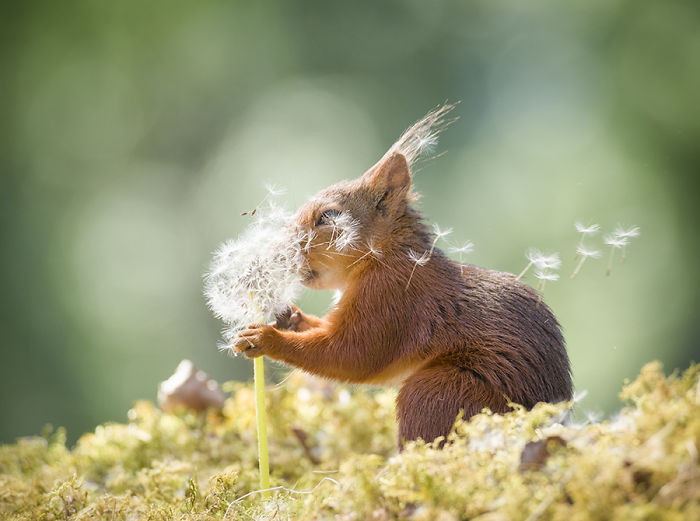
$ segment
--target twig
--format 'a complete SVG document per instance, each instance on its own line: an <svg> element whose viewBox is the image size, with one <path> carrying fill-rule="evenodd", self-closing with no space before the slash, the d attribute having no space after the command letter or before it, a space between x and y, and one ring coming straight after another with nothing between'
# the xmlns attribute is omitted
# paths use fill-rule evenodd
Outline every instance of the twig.
<svg viewBox="0 0 700 521"><path fill-rule="evenodd" d="M325 481L330 481L340 487L340 483L335 479L328 477L324 477L311 489L307 491L300 491L281 486L271 487L271 488L252 491L232 501L229 505L223 517L223 521L226 521L230 510L233 505L254 494L261 493L267 493L278 490L282 490L292 494L306 495L311 494Z"/></svg>

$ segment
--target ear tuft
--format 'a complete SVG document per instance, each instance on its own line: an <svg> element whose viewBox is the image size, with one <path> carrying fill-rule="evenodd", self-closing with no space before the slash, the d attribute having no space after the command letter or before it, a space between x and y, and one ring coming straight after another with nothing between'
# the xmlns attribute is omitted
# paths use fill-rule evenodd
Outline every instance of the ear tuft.
<svg viewBox="0 0 700 521"><path fill-rule="evenodd" d="M369 185L377 189L391 192L408 188L411 182L409 166L405 156L399 152L395 152L374 166L362 176Z"/></svg>

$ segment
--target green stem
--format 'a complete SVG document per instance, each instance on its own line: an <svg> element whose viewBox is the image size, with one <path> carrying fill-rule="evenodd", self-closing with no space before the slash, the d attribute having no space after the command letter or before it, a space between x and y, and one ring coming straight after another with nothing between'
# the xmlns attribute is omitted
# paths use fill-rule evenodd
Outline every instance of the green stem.
<svg viewBox="0 0 700 521"><path fill-rule="evenodd" d="M263 498L268 499L270 494L266 489L270 489L269 468L266 413L265 404L264 361L263 356L259 356L254 359L254 379L257 433L258 437L258 453L260 480L260 488L266 491L262 493ZM264 318L255 301L253 291L250 295L251 304L256 311L259 318L258 322L263 324Z"/></svg>
<svg viewBox="0 0 700 521"><path fill-rule="evenodd" d="M254 359L254 379L256 403L256 412L258 443L258 452L260 479L260 485L261 489L265 490L270 488L269 468L267 436L264 385L264 360L262 355ZM265 499L269 497L269 491L261 493Z"/></svg>

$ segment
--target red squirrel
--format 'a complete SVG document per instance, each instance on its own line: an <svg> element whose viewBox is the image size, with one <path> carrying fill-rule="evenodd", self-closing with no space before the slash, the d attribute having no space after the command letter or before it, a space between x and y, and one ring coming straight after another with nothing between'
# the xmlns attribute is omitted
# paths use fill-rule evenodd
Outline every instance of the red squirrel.
<svg viewBox="0 0 700 521"><path fill-rule="evenodd" d="M232 348L250 358L264 355L318 376L355 384L400 385L397 401L400 449L404 442L420 438L427 442L448 434L460 410L466 419L486 408L496 412L506 412L511 401L530 408L538 402L557 402L571 399L572 389L569 360L558 321L536 291L510 274L455 262L434 247L434 236L412 204L418 196L412 190L411 164L426 143L432 144L449 106L434 111L408 130L383 158L357 179L340 182L322 191L299 209L294 222L312 238L304 247L309 269L303 284L312 289L338 289L343 295L323 319L303 312L295 307L274 325L253 324L239 333ZM352 236L341 248L335 239L340 232L336 224L341 217L353 223Z"/></svg>

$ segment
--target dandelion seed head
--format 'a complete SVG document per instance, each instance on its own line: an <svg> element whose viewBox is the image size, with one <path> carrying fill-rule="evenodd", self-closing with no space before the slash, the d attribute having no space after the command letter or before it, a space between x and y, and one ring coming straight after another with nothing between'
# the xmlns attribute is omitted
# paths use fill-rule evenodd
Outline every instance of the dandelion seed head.
<svg viewBox="0 0 700 521"><path fill-rule="evenodd" d="M584 235L594 235L600 230L600 226L597 224L592 224L587 226L582 224L581 222L575 222L574 225L578 232Z"/></svg>
<svg viewBox="0 0 700 521"><path fill-rule="evenodd" d="M629 237L621 237L613 233L605 236L604 239L604 243L614 248L621 248L629 244Z"/></svg>
<svg viewBox="0 0 700 521"><path fill-rule="evenodd" d="M265 321L286 310L297 296L301 288L301 280L307 265L301 248L306 239L306 234L290 224L290 215L276 207L274 212L257 212L253 222L237 239L224 242L215 253L208 271L204 277L204 291L208 305L215 315L227 324L223 334L225 341L230 342L243 327L250 323Z"/></svg>
<svg viewBox="0 0 700 521"><path fill-rule="evenodd" d="M621 238L634 238L640 236L640 228L637 226L633 226L625 230L621 225L618 225L613 232L616 237Z"/></svg>
<svg viewBox="0 0 700 521"><path fill-rule="evenodd" d="M450 250L452 253L456 253L465 254L470 253L474 251L474 243L470 241L466 241L462 246L458 247L451 247Z"/></svg>
<svg viewBox="0 0 700 521"><path fill-rule="evenodd" d="M582 245L576 248L576 253L582 257L601 258L602 252L598 250L591 249Z"/></svg>
<svg viewBox="0 0 700 521"><path fill-rule="evenodd" d="M410 249L407 254L408 258L416 264L420 266L425 265L428 261L430 257L429 251L425 251L422 255L420 255L412 249Z"/></svg>

